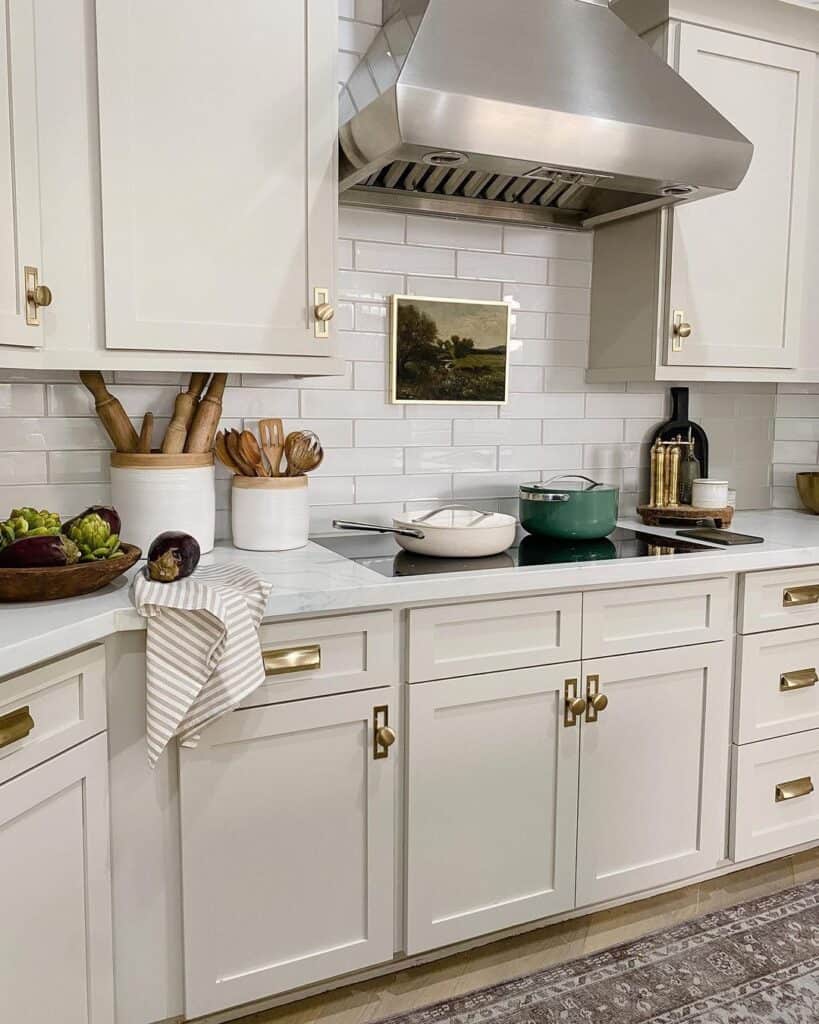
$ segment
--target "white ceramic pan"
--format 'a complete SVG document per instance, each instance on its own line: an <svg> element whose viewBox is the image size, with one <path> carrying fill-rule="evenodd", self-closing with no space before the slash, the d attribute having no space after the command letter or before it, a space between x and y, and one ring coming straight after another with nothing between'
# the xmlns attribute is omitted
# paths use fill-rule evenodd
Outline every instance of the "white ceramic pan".
<svg viewBox="0 0 819 1024"><path fill-rule="evenodd" d="M517 520L512 516L500 513L484 512L458 506L447 506L430 511L393 518L393 528L336 520L332 525L339 529L394 534L397 542L404 549L418 554L444 558L484 557L500 553L513 545L516 536Z"/></svg>

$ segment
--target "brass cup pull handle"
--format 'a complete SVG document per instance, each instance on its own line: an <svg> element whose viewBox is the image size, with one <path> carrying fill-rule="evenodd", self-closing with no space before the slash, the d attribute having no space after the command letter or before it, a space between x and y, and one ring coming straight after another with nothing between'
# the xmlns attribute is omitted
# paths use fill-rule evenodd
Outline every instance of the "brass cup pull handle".
<svg viewBox="0 0 819 1024"><path fill-rule="evenodd" d="M377 730L376 735L377 743L383 747L388 748L394 744L397 738L395 730L388 726L382 726Z"/></svg>
<svg viewBox="0 0 819 1024"><path fill-rule="evenodd" d="M305 671L321 669L321 645L315 644L262 652L263 664L266 677Z"/></svg>
<svg viewBox="0 0 819 1024"><path fill-rule="evenodd" d="M597 693L591 698L590 703L595 712L599 713L603 711L607 708L609 702L608 695L601 693Z"/></svg>
<svg viewBox="0 0 819 1024"><path fill-rule="evenodd" d="M801 797L810 795L814 792L814 788L811 777L805 777L777 784L775 788L775 802L782 802Z"/></svg>
<svg viewBox="0 0 819 1024"><path fill-rule="evenodd" d="M0 749L28 736L33 729L35 724L30 712L29 706L24 706L0 717Z"/></svg>
<svg viewBox="0 0 819 1024"><path fill-rule="evenodd" d="M316 319L322 322L328 322L333 319L335 312L334 307L328 303L321 303L316 306L314 311L315 313Z"/></svg>
<svg viewBox="0 0 819 1024"><path fill-rule="evenodd" d="M567 710L572 716L579 717L586 711L586 702L584 698L580 697L566 698L566 706Z"/></svg>
<svg viewBox="0 0 819 1024"><path fill-rule="evenodd" d="M783 591L783 607L796 607L815 604L819 603L819 585L809 585L805 586L788 588Z"/></svg>
<svg viewBox="0 0 819 1024"><path fill-rule="evenodd" d="M819 680L819 675L815 667L801 670L789 672L781 674L779 688L781 692L792 692L798 690L815 686Z"/></svg>

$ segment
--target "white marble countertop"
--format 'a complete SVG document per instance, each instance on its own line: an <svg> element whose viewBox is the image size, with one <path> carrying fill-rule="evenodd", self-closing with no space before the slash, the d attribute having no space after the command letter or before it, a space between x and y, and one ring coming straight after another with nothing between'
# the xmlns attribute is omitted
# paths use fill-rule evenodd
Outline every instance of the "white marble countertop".
<svg viewBox="0 0 819 1024"><path fill-rule="evenodd" d="M314 543L295 551L279 553L249 553L225 544L203 557L203 563L244 561L273 584L266 617L277 618L451 601L467 598L498 597L537 592L578 590L736 573L819 563L819 517L800 511L737 512L731 530L765 537L764 544L729 548L719 546L673 558L656 557L492 570L420 577L386 578ZM104 638L117 631L144 629L144 621L134 610L129 595L130 578L136 569L100 592L71 600L0 606L0 678ZM635 519L623 518L618 525L631 529L646 529ZM654 535L674 535L674 529L650 529Z"/></svg>

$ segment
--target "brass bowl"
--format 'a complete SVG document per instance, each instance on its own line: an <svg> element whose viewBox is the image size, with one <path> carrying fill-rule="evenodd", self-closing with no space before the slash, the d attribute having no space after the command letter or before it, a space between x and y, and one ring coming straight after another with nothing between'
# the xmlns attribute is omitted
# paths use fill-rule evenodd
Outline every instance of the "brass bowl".
<svg viewBox="0 0 819 1024"><path fill-rule="evenodd" d="M798 493L803 504L808 510L815 514L819 514L819 472L800 472L796 474L796 485Z"/></svg>

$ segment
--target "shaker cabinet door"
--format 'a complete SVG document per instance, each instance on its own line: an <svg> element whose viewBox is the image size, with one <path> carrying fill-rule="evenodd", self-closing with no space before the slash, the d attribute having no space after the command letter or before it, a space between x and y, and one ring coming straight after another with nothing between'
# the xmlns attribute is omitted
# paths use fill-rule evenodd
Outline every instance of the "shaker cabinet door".
<svg viewBox="0 0 819 1024"><path fill-rule="evenodd" d="M42 346L42 326L26 323L26 266L36 267L42 273L42 248L41 244L35 56L34 0L4 0L0 5L0 345L30 347Z"/></svg>
<svg viewBox="0 0 819 1024"><path fill-rule="evenodd" d="M409 738L407 844L407 953L414 954L568 910L574 905L579 719L567 724L564 713L567 679L579 684L579 662L415 684L409 688Z"/></svg>
<svg viewBox="0 0 819 1024"><path fill-rule="evenodd" d="M230 3L203 3L199 0L107 0L97 5L106 326L108 348L327 356L329 343L315 317L315 305L332 300L336 227L337 40L336 11L320 0L234 0Z"/></svg>
<svg viewBox="0 0 819 1024"><path fill-rule="evenodd" d="M671 272L667 321L667 361L671 366L795 367L798 353L808 211L815 54L687 23L679 26L679 73L755 145L748 175L735 192L678 207L672 215ZM688 338L674 336L674 315L692 328Z"/></svg>
<svg viewBox="0 0 819 1024"><path fill-rule="evenodd" d="M389 747L374 747L374 723L383 724L386 705L391 726L397 726L398 702L393 689L385 688L234 711L204 730L197 749L180 748L180 776L186 1017L197 1017L391 959L394 945L394 784L401 742Z"/></svg>
<svg viewBox="0 0 819 1024"><path fill-rule="evenodd" d="M730 644L724 642L582 662L586 692L604 694L608 702L604 709L588 712L581 729L579 808L577 855L577 906L584 906L669 884L716 867L726 849L726 820L732 683Z"/></svg>
<svg viewBox="0 0 819 1024"><path fill-rule="evenodd" d="M23 1024L101 1024L114 1020L107 772L107 738L103 733L0 786L0 876L3 880L3 925L0 929L0 986L3 1020Z"/></svg>

